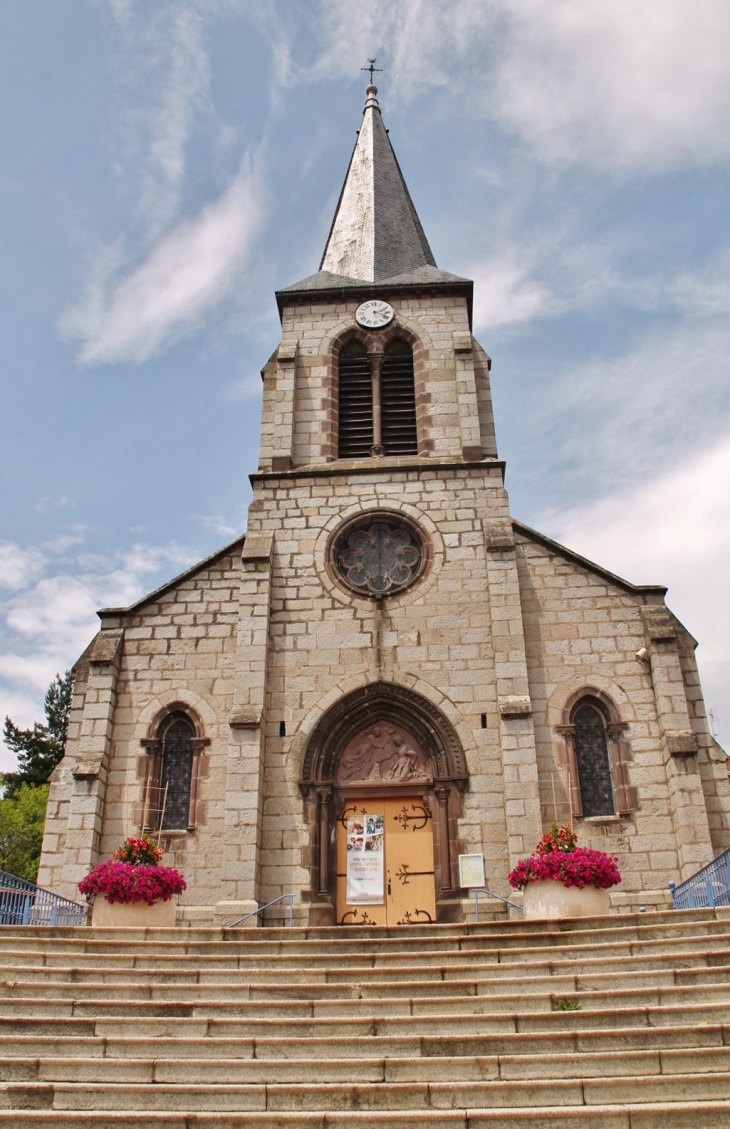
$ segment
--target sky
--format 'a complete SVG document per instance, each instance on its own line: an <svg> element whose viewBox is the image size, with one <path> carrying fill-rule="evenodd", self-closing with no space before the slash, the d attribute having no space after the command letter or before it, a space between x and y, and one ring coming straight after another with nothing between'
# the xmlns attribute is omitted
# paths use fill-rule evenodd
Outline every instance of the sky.
<svg viewBox="0 0 730 1129"><path fill-rule="evenodd" d="M393 0L387 5L350 0L3 0L0 10L0 419L0 713L25 726L42 717L43 695L52 677L72 664L97 630L97 608L128 604L243 532L257 454L261 369L280 339L274 291L317 270L363 109L366 60L375 56L384 119L439 267L475 279L475 333L491 356L498 439L514 516L635 583L667 584L669 605L700 643L697 654L714 733L730 745L730 587L724 582L730 551L730 204L730 4L722 0ZM12 755L0 747L0 770L12 767Z"/></svg>

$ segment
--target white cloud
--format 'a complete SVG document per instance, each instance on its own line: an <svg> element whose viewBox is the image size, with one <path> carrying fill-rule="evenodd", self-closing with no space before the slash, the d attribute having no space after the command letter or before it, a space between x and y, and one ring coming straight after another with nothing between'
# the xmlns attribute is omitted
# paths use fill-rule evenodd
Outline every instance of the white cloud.
<svg viewBox="0 0 730 1129"><path fill-rule="evenodd" d="M590 0L404 0L387 8L343 5L340 0L323 0L320 11L323 49L312 74L353 75L366 55L376 53L387 68L388 97L403 101L420 96L429 85L449 86L458 99L461 112L491 117L516 134L546 162L597 161L607 168L660 169L687 161L703 163L730 156L728 112L730 101L730 6L722 0Z"/></svg>
<svg viewBox="0 0 730 1129"><path fill-rule="evenodd" d="M515 249L482 261L466 272L475 282L474 320L476 329L495 330L558 312L562 304L546 283L530 276L532 264L528 255L522 255Z"/></svg>
<svg viewBox="0 0 730 1129"><path fill-rule="evenodd" d="M185 220L159 241L140 265L120 276L103 268L92 282L85 300L63 316L61 328L67 339L80 339L79 361L86 365L124 361L142 362L197 326L201 318L226 297L250 255L263 213L251 164L245 161L238 175L221 199L205 206L194 220Z"/></svg>
<svg viewBox="0 0 730 1129"><path fill-rule="evenodd" d="M709 449L683 459L663 473L589 503L543 516L541 528L569 547L635 583L668 584L667 603L699 642L698 654L708 708L712 708L726 743L730 745L730 595L726 580L730 546L730 436L726 436Z"/></svg>
<svg viewBox="0 0 730 1129"><path fill-rule="evenodd" d="M210 69L205 39L206 21L219 11L220 5L213 0L203 4L190 0L159 0L152 6L129 0L110 0L110 10L117 30L115 72L124 96L115 124L119 140L119 173L126 180L132 170L139 179L136 213L146 227L148 237L155 238L177 213L186 165L186 148L196 115L210 114Z"/></svg>
<svg viewBox="0 0 730 1129"><path fill-rule="evenodd" d="M561 0L547 5L541 0L511 0L498 6L504 19L504 34L496 55L495 80L490 92L498 117L532 145L545 161L592 158L608 165L661 168L688 160L703 162L730 156L728 108L730 101L730 8L724 0L661 0Z"/></svg>
<svg viewBox="0 0 730 1129"><path fill-rule="evenodd" d="M11 542L1 542L0 547L0 587L13 590L27 587L42 571L44 563L43 555L37 550L33 549L26 550Z"/></svg>
<svg viewBox="0 0 730 1129"><path fill-rule="evenodd" d="M195 562L196 556L174 544L166 546L134 545L110 558L81 552L69 557L68 549L74 538L60 540L54 551L49 547L26 549L6 542L7 560L26 566L22 588L0 603L0 717L10 716L23 727L42 718L43 695L55 674L68 668L84 650L98 629L97 609L106 606L127 606L155 586L161 574L173 573ZM0 744L0 771L12 767L12 756Z"/></svg>
<svg viewBox="0 0 730 1129"><path fill-rule="evenodd" d="M663 470L670 459L685 459L715 442L730 429L730 388L725 375L730 346L730 327L719 325L713 319L659 326L628 348L618 341L613 355L576 365L561 374L536 383L524 408L526 429L531 433L532 461L560 477L576 497L595 497L626 484L647 480Z"/></svg>

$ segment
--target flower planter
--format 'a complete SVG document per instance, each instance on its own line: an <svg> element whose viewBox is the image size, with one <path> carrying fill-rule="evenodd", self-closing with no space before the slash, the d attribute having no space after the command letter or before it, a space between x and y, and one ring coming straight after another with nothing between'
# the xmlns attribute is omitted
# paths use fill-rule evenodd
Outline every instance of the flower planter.
<svg viewBox="0 0 730 1129"><path fill-rule="evenodd" d="M574 918L609 914L610 902L608 890L589 886L581 888L573 886L567 887L558 881L548 879L529 882L524 888L523 907L526 920L539 918L553 920L563 918Z"/></svg>
<svg viewBox="0 0 730 1129"><path fill-rule="evenodd" d="M93 904L91 924L96 927L133 927L138 928L155 927L175 927L176 907L176 900L171 898L167 901L159 901L150 906L144 902L130 903L109 902L102 896L97 895Z"/></svg>

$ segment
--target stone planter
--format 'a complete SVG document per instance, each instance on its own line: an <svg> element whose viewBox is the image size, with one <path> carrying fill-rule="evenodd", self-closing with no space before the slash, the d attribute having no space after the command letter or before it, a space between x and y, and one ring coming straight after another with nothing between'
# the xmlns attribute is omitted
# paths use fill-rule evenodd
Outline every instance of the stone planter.
<svg viewBox="0 0 730 1129"><path fill-rule="evenodd" d="M92 911L91 925L97 927L127 927L142 928L151 927L162 928L175 926L176 908L176 899L172 898L167 901L159 901L150 906L145 903L110 903L102 896L96 895Z"/></svg>
<svg viewBox="0 0 730 1129"><path fill-rule="evenodd" d="M528 883L524 888L523 899L524 915L526 919L555 919L605 915L609 913L610 903L608 890L588 886L581 889L574 887L566 887L554 880L542 880Z"/></svg>

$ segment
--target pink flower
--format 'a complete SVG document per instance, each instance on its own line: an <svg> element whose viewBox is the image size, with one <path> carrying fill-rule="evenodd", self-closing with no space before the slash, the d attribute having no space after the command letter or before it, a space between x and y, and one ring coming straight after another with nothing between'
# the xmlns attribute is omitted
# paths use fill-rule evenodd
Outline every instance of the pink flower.
<svg viewBox="0 0 730 1129"><path fill-rule="evenodd" d="M79 891L86 896L101 895L110 903L134 904L141 903L152 905L159 901L168 901L173 895L183 893L187 887L183 877L177 870L156 865L137 865L113 859L98 865L78 884Z"/></svg>
<svg viewBox="0 0 730 1129"><path fill-rule="evenodd" d="M507 878L514 889L523 889L528 883L544 880L554 880L567 887L574 886L581 889L589 886L601 889L607 889L620 883L621 877L618 868L618 859L596 850L576 847L573 851L554 850L544 854L536 854L525 860L520 861Z"/></svg>

